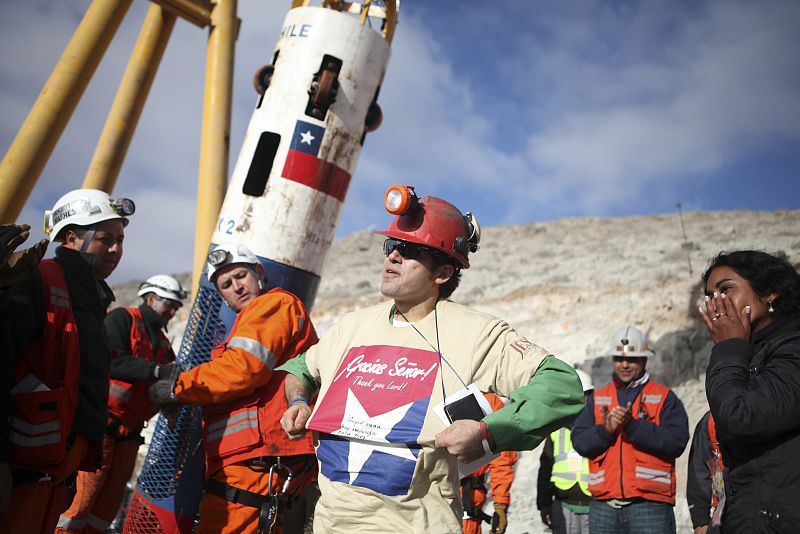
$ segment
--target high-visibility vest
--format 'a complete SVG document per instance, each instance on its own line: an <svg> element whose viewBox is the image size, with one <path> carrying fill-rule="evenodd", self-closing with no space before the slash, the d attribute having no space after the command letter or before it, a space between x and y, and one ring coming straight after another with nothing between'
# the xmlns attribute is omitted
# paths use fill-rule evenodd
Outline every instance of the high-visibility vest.
<svg viewBox="0 0 800 534"><path fill-rule="evenodd" d="M289 440L279 421L289 406L284 391L284 372L273 372L268 382L250 395L222 405L209 405L204 408L203 429L207 465L206 474L209 478L222 467L263 456L288 456L314 453L312 433L308 432L304 438L296 441ZM271 299L285 299L287 294L297 301L294 295L279 289L275 289L257 298L262 302L252 302L238 314L226 341L214 348L211 353L212 361L222 356L228 348L238 347L268 362L268 366L273 369L296 355L307 351L318 339L304 306L297 307L303 314L292 319L300 328L301 332L295 340L282 354L276 354L253 338L243 336L238 326L242 318ZM266 331L274 331L278 336L282 332L291 330L291 325L273 324L278 319L271 319L260 327Z"/></svg>
<svg viewBox="0 0 800 534"><path fill-rule="evenodd" d="M27 347L15 370L15 384L11 390L12 413L10 419L11 462L13 467L53 474L57 474L66 458L66 443L72 428L77 406L80 365L80 349L76 322L72 310L71 297L63 270L54 260L42 260L37 267L42 276L45 304L45 317L42 334Z"/></svg>
<svg viewBox="0 0 800 534"><path fill-rule="evenodd" d="M581 456L572 446L570 429L562 428L550 434L553 444L554 462L552 468L550 481L560 490L567 491L577 483L584 494L590 497L589 484L590 471L588 459Z"/></svg>
<svg viewBox="0 0 800 534"><path fill-rule="evenodd" d="M675 475L675 459L665 460L635 447L628 440L624 432L620 432L606 452L590 460L590 477L589 486L592 496L599 500L641 498L653 501L669 503L674 505L676 484ZM649 379L644 385L632 404L632 417L636 419L644 418L659 426L663 406L670 389ZM596 391L594 395L594 406L595 424L602 425L605 414L620 404L619 403L614 382Z"/></svg>
<svg viewBox="0 0 800 534"><path fill-rule="evenodd" d="M139 430L143 424L157 413L149 398L149 388L152 383L148 380L137 381L132 383L117 379L111 379L109 383L109 393L108 402L109 414L121 422L123 426L123 434ZM160 330L158 351L154 353L150 338L147 332L141 310L135 307L124 309L133 318L130 334L131 355L140 358L163 365L174 361L174 355L169 341Z"/></svg>
<svg viewBox="0 0 800 534"><path fill-rule="evenodd" d="M724 478L723 480L724 465L717 437L713 415L709 413L708 424L709 439L714 457L709 461L710 475L712 486L712 497L711 506L712 512L715 512L719 504L721 496L724 498Z"/></svg>

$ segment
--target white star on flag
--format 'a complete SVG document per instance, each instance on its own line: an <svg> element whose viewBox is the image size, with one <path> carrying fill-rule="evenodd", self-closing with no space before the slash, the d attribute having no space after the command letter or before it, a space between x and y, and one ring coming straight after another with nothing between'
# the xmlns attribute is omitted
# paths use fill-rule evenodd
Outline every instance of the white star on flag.
<svg viewBox="0 0 800 534"><path fill-rule="evenodd" d="M348 456L348 468L351 484L360 473L364 464L374 451L378 451L414 461L418 460L405 444L392 444L387 442L386 437L393 429L396 424L400 422L414 403L410 403L373 417L369 417L361 404L349 388L343 417L343 421L368 421L370 430L375 432L369 441L349 437L346 431L337 430L334 434L347 437L350 442L350 450Z"/></svg>
<svg viewBox="0 0 800 534"><path fill-rule="evenodd" d="M312 134L310 130L301 133L301 143L304 143L310 145L315 138Z"/></svg>

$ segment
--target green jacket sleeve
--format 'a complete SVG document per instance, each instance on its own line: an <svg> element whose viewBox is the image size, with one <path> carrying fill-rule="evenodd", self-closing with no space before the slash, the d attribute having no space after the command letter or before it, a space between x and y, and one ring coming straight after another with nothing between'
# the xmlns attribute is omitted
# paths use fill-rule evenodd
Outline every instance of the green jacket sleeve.
<svg viewBox="0 0 800 534"><path fill-rule="evenodd" d="M302 353L280 365L274 370L284 371L302 380L310 389L311 395L318 389L318 385L306 365L306 357L305 353Z"/></svg>
<svg viewBox="0 0 800 534"><path fill-rule="evenodd" d="M532 450L553 431L570 424L583 408L584 402L582 388L578 377L573 367L553 356L547 356L539 366L528 384L510 393L511 403L500 410L486 416L484 420L495 442L497 451L512 450Z"/></svg>

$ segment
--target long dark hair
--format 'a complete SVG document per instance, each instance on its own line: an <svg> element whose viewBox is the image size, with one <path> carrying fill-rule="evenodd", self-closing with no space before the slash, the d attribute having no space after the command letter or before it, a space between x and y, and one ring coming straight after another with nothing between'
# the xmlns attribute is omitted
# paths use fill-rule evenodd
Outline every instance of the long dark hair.
<svg viewBox="0 0 800 534"><path fill-rule="evenodd" d="M718 267L727 266L749 282L755 293L760 297L765 297L772 293L776 293L780 297L773 302L775 313L780 316L793 315L800 315L800 275L785 257L779 257L760 251L744 250L731 252L720 252L712 261L702 277L704 290L706 288L711 272Z"/></svg>

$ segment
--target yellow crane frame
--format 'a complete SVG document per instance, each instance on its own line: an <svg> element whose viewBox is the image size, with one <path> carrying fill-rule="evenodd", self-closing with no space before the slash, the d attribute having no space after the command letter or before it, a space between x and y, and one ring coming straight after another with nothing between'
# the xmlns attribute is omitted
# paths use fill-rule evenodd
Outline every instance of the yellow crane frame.
<svg viewBox="0 0 800 534"><path fill-rule="evenodd" d="M214 227L226 192L229 155L233 69L236 37L238 33L237 0L152 0L83 182L82 187L112 192L147 97L177 17L181 17L202 28L209 27L207 49L197 198L193 280L193 287L197 287ZM131 5L132 0L93 0L0 164L0 222L14 222L28 198L106 50ZM381 31L385 39L391 43L396 25L399 0L352 2L321 0L321 6L360 15L363 25L370 17L383 19ZM312 0L292 0L290 8L309 6Z"/></svg>

